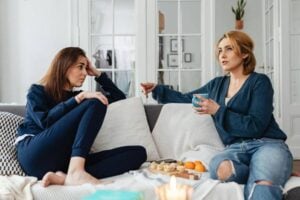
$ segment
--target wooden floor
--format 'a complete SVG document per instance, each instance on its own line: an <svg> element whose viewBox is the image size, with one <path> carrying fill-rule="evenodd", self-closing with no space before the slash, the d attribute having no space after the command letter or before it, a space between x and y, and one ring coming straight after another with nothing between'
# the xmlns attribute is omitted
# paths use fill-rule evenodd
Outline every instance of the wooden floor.
<svg viewBox="0 0 300 200"><path fill-rule="evenodd" d="M294 160L293 167L293 171L295 171L300 172L300 160Z"/></svg>

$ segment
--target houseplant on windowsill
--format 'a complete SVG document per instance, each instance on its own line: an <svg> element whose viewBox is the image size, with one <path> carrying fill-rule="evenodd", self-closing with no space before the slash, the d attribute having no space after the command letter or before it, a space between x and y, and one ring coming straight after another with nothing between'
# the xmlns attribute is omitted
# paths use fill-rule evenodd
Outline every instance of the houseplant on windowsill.
<svg viewBox="0 0 300 200"><path fill-rule="evenodd" d="M236 22L235 24L235 28L238 29L243 29L243 17L245 13L246 0L237 0L237 6L234 8L232 5L232 11L235 15Z"/></svg>

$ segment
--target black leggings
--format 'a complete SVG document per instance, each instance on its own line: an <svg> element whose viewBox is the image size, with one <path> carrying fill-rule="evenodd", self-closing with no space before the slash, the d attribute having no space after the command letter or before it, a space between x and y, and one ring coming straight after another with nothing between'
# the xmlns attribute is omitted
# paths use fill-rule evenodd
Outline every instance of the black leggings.
<svg viewBox="0 0 300 200"><path fill-rule="evenodd" d="M28 137L23 140L17 145L18 155L18 159L25 173L31 176L35 176L40 179L49 171L60 171L67 172L70 158L76 156L86 158L86 163L85 167L87 172L97 178L103 178L123 173L130 170L138 169L146 159L146 152L143 146L126 146L100 152L89 154L92 145L103 122L106 112L107 106L103 105L99 100L93 99L89 99L84 101L57 121L50 127L33 137Z"/></svg>

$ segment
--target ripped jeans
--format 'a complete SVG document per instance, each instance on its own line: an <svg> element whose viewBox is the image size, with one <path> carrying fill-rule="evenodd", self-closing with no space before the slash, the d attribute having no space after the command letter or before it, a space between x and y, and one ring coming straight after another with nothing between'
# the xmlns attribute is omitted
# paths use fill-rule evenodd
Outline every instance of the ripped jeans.
<svg viewBox="0 0 300 200"><path fill-rule="evenodd" d="M245 184L244 193L245 200L282 200L282 189L290 176L292 171L292 165L293 159L288 147L284 141L275 139L265 138L259 139L247 140L242 142L229 145L224 151L214 157L209 164L210 174L211 178L218 179L217 173L218 167L222 161L226 160L231 161L232 167L232 175L225 181L228 182L234 181L240 184ZM270 185L255 184L260 181L267 181L271 183Z"/></svg>

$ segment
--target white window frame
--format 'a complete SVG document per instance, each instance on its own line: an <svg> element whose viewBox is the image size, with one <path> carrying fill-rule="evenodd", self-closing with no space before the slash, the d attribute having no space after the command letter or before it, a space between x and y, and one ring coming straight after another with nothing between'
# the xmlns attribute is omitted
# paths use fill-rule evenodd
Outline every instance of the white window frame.
<svg viewBox="0 0 300 200"><path fill-rule="evenodd" d="M157 25L158 19L152 16L157 16L156 4L156 0L140 0L137 7L140 12L139 18L137 21L137 39L137 45L138 43L137 50L137 66L142 66L138 74L140 82L157 82L158 48L157 33L158 23ZM216 65L214 49L215 39L215 30L214 28L215 24L214 19L215 21L214 13L215 15L215 0L201 0L201 14L202 12L201 21L201 70L202 78L201 76L202 85L212 79L218 72ZM147 103L154 103L151 99L147 101L144 99ZM141 92L138 95L143 96ZM166 0L171 1L173 0Z"/></svg>
<svg viewBox="0 0 300 200"><path fill-rule="evenodd" d="M136 28L136 42L135 83L135 95L144 97L139 88L140 88L139 84L142 82L157 82L157 55L158 48L156 45L156 24L157 20L153 17L156 12L156 5L154 0L135 0ZM203 84L212 79L218 72L218 68L217 68L214 54L215 34L215 19L214 15L215 9L215 0L202 0L201 3L202 14L201 19L201 48L202 54L201 58L202 72L202 84ZM89 13L89 5L86 0L74 0L71 2L72 10L72 46L79 46L87 52L90 58L91 53L89 49L90 42L89 39L90 22ZM83 89L94 90L93 81L89 80L83 85Z"/></svg>
<svg viewBox="0 0 300 200"><path fill-rule="evenodd" d="M112 47L115 48L114 42L114 38L120 36L134 36L136 41L137 37L137 31L133 30L134 34L116 34L114 31L114 20L112 20L112 24L113 28L111 34L93 34L91 31L91 10L90 8L91 4L91 0L75 0L71 2L72 12L72 45L81 47L86 52L88 57L92 60L92 37L97 36L108 36L112 37ZM114 68L108 69L101 69L101 71L107 71L111 72L114 80L115 72L122 71L129 71L133 72L133 76L136 78L137 76L137 67L133 69L128 70L120 69L115 68L114 58L112 60ZM92 79L92 77L88 77L82 88L85 89L95 91L96 89L96 83ZM138 81L139 80L135 79L135 87L134 96L136 96L138 92ZM138 14L137 6L135 6L135 14ZM141 0L135 0L134 3L137 4ZM114 17L114 13L112 13L112 17ZM113 5L115 0L112 0ZM137 51L136 45L135 52ZM140 17L136 17L137 20ZM136 44L139 42L135 41ZM135 62L135 66L138 66L136 64ZM137 55L134 56L137 58ZM115 52L112 53L115 54Z"/></svg>

